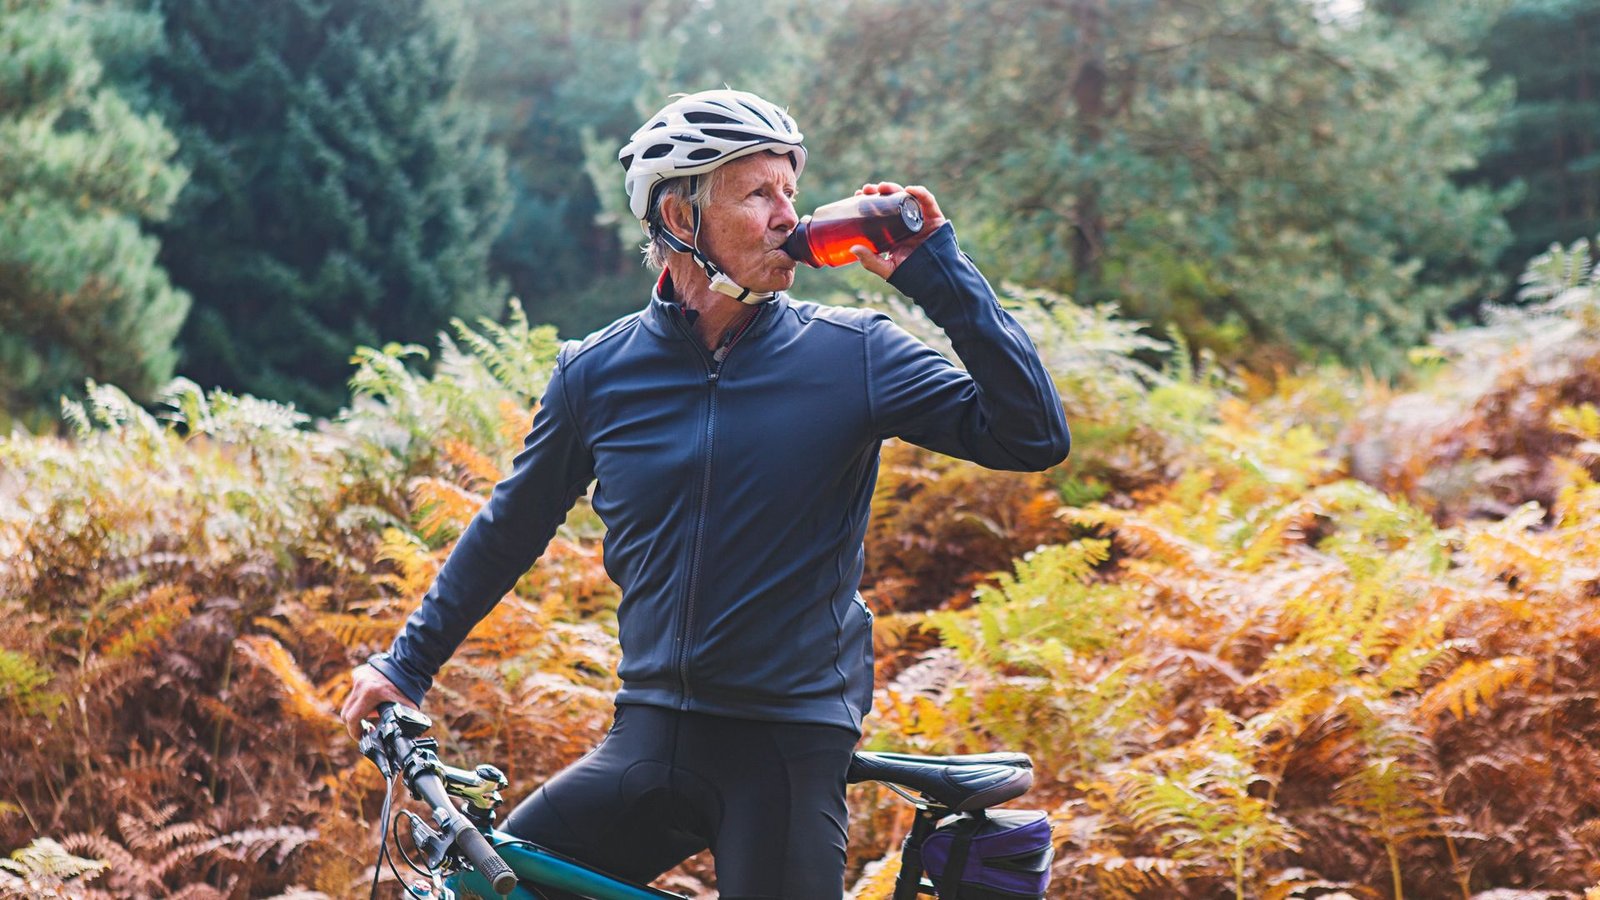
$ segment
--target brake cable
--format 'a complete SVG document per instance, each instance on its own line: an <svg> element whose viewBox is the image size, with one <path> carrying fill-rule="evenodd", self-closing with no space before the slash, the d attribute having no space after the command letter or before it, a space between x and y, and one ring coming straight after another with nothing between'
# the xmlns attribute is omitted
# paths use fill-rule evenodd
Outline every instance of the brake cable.
<svg viewBox="0 0 1600 900"><path fill-rule="evenodd" d="M390 815L396 782L403 776L397 771L395 775L389 779L380 818L380 850L378 858L374 865L370 900L377 900L379 882L383 863L387 862L391 872L407 895L418 900L436 900L428 895L420 894L413 890L399 871L389 850L389 835L392 829L398 843L398 828L391 827L394 819L398 819L399 813L395 813L393 820ZM411 868L421 874L430 876L434 873L421 871L412 861L407 853L397 845L400 854Z"/></svg>

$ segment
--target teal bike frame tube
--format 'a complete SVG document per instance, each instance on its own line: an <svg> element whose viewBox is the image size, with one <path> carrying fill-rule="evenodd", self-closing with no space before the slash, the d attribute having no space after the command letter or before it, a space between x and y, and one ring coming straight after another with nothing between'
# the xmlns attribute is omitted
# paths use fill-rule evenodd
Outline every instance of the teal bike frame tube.
<svg viewBox="0 0 1600 900"><path fill-rule="evenodd" d="M486 833L491 844L521 881L562 889L599 900L688 900L683 896L624 881L500 831L492 830ZM486 880L474 871L463 870L446 881L462 898L475 896L490 900L497 900L498 896ZM514 900L536 900L536 895L521 884L508 896Z"/></svg>

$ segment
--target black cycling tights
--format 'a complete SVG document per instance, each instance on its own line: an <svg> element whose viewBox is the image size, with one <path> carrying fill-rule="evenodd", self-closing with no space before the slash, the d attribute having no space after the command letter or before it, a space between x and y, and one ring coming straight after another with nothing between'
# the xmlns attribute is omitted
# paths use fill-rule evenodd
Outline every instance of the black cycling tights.
<svg viewBox="0 0 1600 900"><path fill-rule="evenodd" d="M599 746L547 782L510 814L503 825L505 831L616 875L645 884L708 846L714 855L719 897L837 900L842 896L846 851L845 779L857 735L838 726L751 721L635 704L619 704L611 729ZM544 891L553 900L566 900L573 895L558 891Z"/></svg>

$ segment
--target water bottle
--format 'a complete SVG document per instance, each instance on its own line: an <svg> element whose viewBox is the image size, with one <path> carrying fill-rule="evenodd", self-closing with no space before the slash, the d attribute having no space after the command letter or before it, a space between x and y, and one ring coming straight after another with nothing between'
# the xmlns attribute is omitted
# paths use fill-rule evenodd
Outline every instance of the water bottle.
<svg viewBox="0 0 1600 900"><path fill-rule="evenodd" d="M885 195L862 194L824 205L802 219L781 249L793 258L812 267L840 266L857 260L850 250L852 246L867 245L876 253L882 253L921 231L924 221L920 205L915 198L904 191Z"/></svg>

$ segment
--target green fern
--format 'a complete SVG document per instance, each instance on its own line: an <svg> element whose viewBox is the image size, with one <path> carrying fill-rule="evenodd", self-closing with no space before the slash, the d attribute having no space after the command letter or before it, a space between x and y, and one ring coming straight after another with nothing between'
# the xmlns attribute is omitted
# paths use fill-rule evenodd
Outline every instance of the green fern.
<svg viewBox="0 0 1600 900"><path fill-rule="evenodd" d="M53 681L52 671L27 655L16 651L0 649L0 707L8 708L14 713L26 716L47 714L59 708L65 701L65 697L59 693L43 689Z"/></svg>
<svg viewBox="0 0 1600 900"><path fill-rule="evenodd" d="M459 319L451 320L459 339L471 350L474 358L484 366L500 386L530 403L542 394L559 344L555 327L548 326L531 327L520 302L513 298L510 302L510 323L503 326L487 318L479 318L478 323L483 333L475 332Z"/></svg>
<svg viewBox="0 0 1600 900"><path fill-rule="evenodd" d="M1272 810L1270 801L1257 795L1254 786L1271 780L1254 766L1255 739L1240 723L1224 711L1212 709L1199 735L1179 747L1153 754L1118 775L1113 791L1137 828L1150 835L1176 859L1225 865L1238 900L1248 896L1245 889L1259 878L1263 857L1275 852L1299 849L1299 835L1290 823Z"/></svg>
<svg viewBox="0 0 1600 900"><path fill-rule="evenodd" d="M1555 244L1529 262L1519 280L1521 286L1517 296L1524 301L1549 302L1569 293L1600 287L1600 268L1590 258L1589 241L1579 240L1566 247Z"/></svg>

